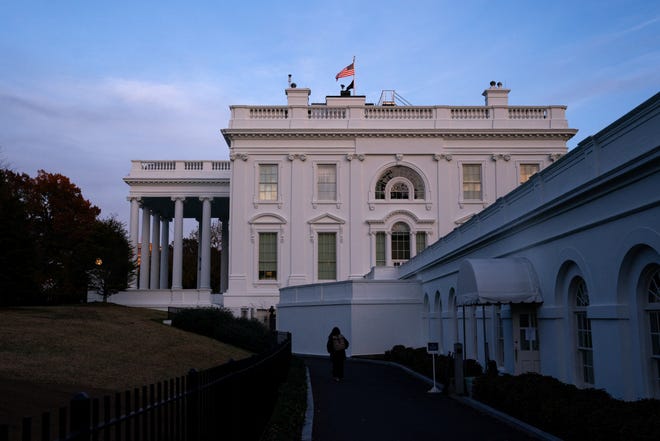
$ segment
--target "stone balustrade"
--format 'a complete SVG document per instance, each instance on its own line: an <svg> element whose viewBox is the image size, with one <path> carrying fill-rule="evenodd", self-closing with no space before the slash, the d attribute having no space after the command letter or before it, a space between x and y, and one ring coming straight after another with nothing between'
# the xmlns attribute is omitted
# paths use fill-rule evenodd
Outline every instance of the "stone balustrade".
<svg viewBox="0 0 660 441"><path fill-rule="evenodd" d="M358 128L365 127L378 128L380 123L385 128L457 129L467 128L472 129L502 128L507 129L564 129L568 127L565 115L566 106L392 106L352 105L343 106L315 104L306 106L249 106L239 105L231 107L230 129L303 128Z"/></svg>
<svg viewBox="0 0 660 441"><path fill-rule="evenodd" d="M227 160L214 161L212 160L133 160L129 177L134 178L169 178L192 177L221 178L230 178L231 162Z"/></svg>

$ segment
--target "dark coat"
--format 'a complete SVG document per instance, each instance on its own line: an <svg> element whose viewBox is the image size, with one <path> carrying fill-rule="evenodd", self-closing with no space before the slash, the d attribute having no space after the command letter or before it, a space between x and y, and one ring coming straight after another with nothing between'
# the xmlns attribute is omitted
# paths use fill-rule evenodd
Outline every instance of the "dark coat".
<svg viewBox="0 0 660 441"><path fill-rule="evenodd" d="M343 335L339 334L338 336L329 335L327 342L326 348L328 353L330 354L331 358L339 357L340 358L346 358L346 350L349 346L349 342ZM333 337L343 338L345 345L345 349L336 351L334 350Z"/></svg>

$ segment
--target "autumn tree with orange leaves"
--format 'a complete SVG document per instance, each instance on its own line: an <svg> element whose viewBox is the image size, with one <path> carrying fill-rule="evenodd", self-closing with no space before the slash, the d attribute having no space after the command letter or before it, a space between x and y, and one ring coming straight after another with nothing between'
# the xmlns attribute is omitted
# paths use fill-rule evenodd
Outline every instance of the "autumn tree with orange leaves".
<svg viewBox="0 0 660 441"><path fill-rule="evenodd" d="M84 198L80 189L65 176L40 170L35 178L5 169L0 171L0 276L0 304L44 304L82 302L86 300L90 271L94 268L98 243L98 228L100 209Z"/></svg>

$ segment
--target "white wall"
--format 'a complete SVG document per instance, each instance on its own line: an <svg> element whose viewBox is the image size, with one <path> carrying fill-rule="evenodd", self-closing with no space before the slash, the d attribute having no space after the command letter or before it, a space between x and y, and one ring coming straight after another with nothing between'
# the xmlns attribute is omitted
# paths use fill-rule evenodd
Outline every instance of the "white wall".
<svg viewBox="0 0 660 441"><path fill-rule="evenodd" d="M349 355L368 354L381 354L396 344L415 346L419 343L421 334L420 317L422 310L420 286L417 282L397 281L375 281L356 280L350 281L283 288L278 309L277 326L280 331L292 332L293 352L305 354L327 355L325 345L329 332L337 325L350 342Z"/></svg>

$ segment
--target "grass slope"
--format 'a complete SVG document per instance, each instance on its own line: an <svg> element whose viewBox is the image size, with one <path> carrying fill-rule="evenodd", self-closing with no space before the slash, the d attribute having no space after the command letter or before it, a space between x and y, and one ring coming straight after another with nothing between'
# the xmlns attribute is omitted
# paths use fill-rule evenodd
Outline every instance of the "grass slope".
<svg viewBox="0 0 660 441"><path fill-rule="evenodd" d="M146 309L130 308L109 304L91 304L71 306L17 308L0 308L0 423L11 421L23 415L37 415L40 411L65 404L72 394L79 391L86 391L94 396L113 391L127 389L183 375L191 368L204 369L224 363L230 359L238 359L250 356L248 352L199 335L186 332L161 324L167 313Z"/></svg>

